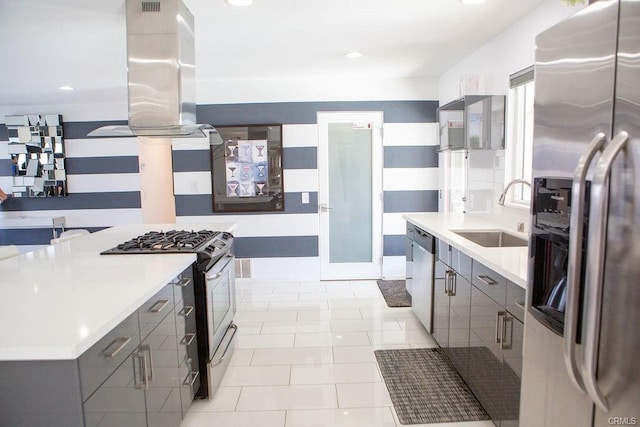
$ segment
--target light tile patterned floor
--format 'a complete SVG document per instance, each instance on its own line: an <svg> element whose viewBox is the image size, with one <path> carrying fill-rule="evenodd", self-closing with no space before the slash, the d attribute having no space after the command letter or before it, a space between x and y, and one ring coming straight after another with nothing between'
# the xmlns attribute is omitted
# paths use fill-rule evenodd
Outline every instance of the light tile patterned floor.
<svg viewBox="0 0 640 427"><path fill-rule="evenodd" d="M377 349L432 347L436 345L409 308L388 308L374 281L350 281L299 283L261 283L239 280L237 284L237 312L235 319L239 329L231 364L214 399L194 402L180 427L218 426L223 427L330 427L334 426L401 427L372 352ZM494 427L490 421L465 423L431 424L428 427Z"/></svg>

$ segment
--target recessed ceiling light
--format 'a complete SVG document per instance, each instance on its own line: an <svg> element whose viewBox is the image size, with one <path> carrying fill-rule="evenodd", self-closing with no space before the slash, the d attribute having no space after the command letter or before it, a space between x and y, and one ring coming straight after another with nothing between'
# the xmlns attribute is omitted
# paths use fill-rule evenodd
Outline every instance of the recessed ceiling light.
<svg viewBox="0 0 640 427"><path fill-rule="evenodd" d="M460 2L464 5L474 5L483 3L487 0L460 0Z"/></svg>
<svg viewBox="0 0 640 427"><path fill-rule="evenodd" d="M230 5L235 6L244 7L252 5L253 1L254 0L224 0Z"/></svg>
<svg viewBox="0 0 640 427"><path fill-rule="evenodd" d="M70 91L74 90L74 88L70 86L66 85L61 85L63 86L59 86L58 89L66 91Z"/></svg>
<svg viewBox="0 0 640 427"><path fill-rule="evenodd" d="M361 52L353 51L345 54L346 57L351 58L359 58L363 56L363 55Z"/></svg>

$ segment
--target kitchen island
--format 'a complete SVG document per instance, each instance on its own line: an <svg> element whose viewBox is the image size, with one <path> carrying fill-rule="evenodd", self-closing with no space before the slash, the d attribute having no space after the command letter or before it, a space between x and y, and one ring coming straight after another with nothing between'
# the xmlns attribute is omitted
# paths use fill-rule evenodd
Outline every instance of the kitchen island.
<svg viewBox="0 0 640 427"><path fill-rule="evenodd" d="M232 231L235 223L210 223L206 224L162 224L118 226L1 261L0 294L0 320L4 326L0 329L0 393L4 396L0 404L0 425L63 425L56 420L65 420L65 425L93 425L93 421L81 413L85 390L80 391L80 374L82 357L104 338L112 331L124 325L138 324L137 311L151 301L174 301L171 286L169 298L161 295L169 284L176 282L197 258L193 253L177 254L99 255L104 251L145 232L174 229ZM130 342L119 344L116 337L113 345L106 345L103 355L111 364L126 351L116 354ZM141 356L134 370L147 369L148 360ZM138 339L142 340L147 332L141 316ZM162 304L149 308L149 312L161 311ZM170 303L163 316L174 308ZM102 370L114 370L108 363ZM177 332L173 323L173 336ZM130 321L135 314L135 322Z"/></svg>

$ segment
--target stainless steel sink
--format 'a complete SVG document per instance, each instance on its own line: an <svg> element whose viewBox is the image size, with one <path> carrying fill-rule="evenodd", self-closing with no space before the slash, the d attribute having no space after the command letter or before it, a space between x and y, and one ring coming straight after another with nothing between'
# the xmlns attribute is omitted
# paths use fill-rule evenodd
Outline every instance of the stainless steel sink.
<svg viewBox="0 0 640 427"><path fill-rule="evenodd" d="M528 241L519 237L501 230L491 230L459 231L451 230L452 232L481 246L486 247L524 247L528 246Z"/></svg>

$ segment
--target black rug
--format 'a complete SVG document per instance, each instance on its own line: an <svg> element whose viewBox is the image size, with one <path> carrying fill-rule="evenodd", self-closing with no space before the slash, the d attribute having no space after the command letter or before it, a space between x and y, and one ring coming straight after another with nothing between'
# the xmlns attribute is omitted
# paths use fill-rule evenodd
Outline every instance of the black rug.
<svg viewBox="0 0 640 427"><path fill-rule="evenodd" d="M402 424L419 424L489 420L488 415L456 371L448 362L446 357L439 348L424 348L420 349L379 350L374 352L395 409Z"/></svg>
<svg viewBox="0 0 640 427"><path fill-rule="evenodd" d="M407 293L405 280L377 280L377 284L381 291L386 302L389 307L411 307L412 304L411 299L411 295Z"/></svg>

